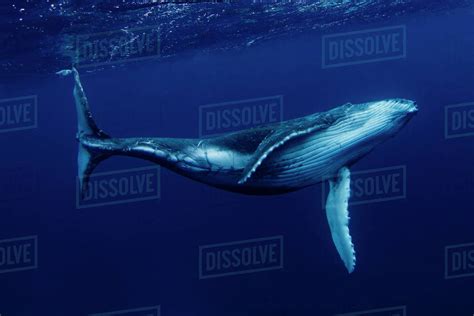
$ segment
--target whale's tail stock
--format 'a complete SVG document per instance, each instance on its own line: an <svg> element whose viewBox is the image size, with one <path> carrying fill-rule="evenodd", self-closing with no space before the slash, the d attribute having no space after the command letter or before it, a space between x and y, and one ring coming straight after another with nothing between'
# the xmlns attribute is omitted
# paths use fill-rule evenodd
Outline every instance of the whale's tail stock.
<svg viewBox="0 0 474 316"><path fill-rule="evenodd" d="M107 152L99 146L92 146L94 140L104 139L111 139L108 135L98 128L92 116L89 106L88 101L81 83L79 73L73 66L72 69L61 70L56 74L63 76L73 75L75 83L73 93L76 107L78 124L76 137L79 142L78 149L78 178L81 194L83 195L87 192L87 188L90 176L95 168L98 164L112 155L114 153Z"/></svg>

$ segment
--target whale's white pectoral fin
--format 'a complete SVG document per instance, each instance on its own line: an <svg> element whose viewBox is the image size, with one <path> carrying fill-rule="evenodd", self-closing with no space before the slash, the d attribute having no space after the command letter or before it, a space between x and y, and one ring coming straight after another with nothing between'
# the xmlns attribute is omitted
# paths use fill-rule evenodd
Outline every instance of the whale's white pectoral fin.
<svg viewBox="0 0 474 316"><path fill-rule="evenodd" d="M345 265L349 273L353 272L354 270L356 260L354 246L350 234L348 225L349 221L348 203L350 195L350 172L348 168L344 167L339 170L336 180L329 180L330 189L326 204L326 213L332 236L333 241L339 254Z"/></svg>

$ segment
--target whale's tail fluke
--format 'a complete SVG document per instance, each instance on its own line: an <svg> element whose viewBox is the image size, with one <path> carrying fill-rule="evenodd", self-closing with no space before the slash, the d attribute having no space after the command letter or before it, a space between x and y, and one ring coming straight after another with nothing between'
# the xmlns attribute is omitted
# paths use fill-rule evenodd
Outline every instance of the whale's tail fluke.
<svg viewBox="0 0 474 316"><path fill-rule="evenodd" d="M79 141L78 156L78 178L80 189L82 196L86 191L90 176L97 165L112 155L109 153L104 153L104 151L99 148L95 149L91 146L86 147L83 142L92 139L107 139L111 137L98 128L92 116L89 106L88 101L81 83L78 71L73 67L72 69L68 69L57 72L58 75L67 76L72 74L74 76L75 84L73 92L76 107L78 124L76 137Z"/></svg>
<svg viewBox="0 0 474 316"><path fill-rule="evenodd" d="M75 100L78 122L78 136L86 135L89 136L93 136L101 138L111 138L98 128L92 116L89 106L88 101L83 88L78 71L74 67L70 70L63 70L58 72L57 74L65 76L68 75L73 74L75 82L74 90L73 92Z"/></svg>

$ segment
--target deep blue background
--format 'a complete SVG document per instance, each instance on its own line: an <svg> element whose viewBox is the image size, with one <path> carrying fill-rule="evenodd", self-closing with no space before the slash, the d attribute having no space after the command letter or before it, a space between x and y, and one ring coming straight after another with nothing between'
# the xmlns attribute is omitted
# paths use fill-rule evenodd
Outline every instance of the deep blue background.
<svg viewBox="0 0 474 316"><path fill-rule="evenodd" d="M34 190L18 198L0 197L0 239L38 234L39 248L39 268L31 271L0 274L0 312L2 316L53 315L79 315L161 304L162 315L240 315L331 315L375 308L407 305L407 315L472 315L474 311L474 277L444 280L444 246L474 241L472 196L474 192L474 138L444 139L444 106L474 101L474 52L473 11L461 10L447 14L392 19L384 24L356 25L273 40L246 50L210 53L190 53L180 58L132 63L123 68L83 75L83 81L98 125L113 136L198 137L199 105L283 94L285 119L292 119L349 102L356 103L395 97L412 99L418 102L420 112L398 136L383 144L354 167L354 171L400 165L407 166L407 199L351 206L351 230L358 257L356 271L348 276L335 250L321 204L321 185L287 195L272 197L249 197L215 190L163 170L161 200L77 210L75 206L76 144L76 125L71 78L27 78L4 84L0 90L1 98L37 94L39 109L39 129L0 134L2 171L21 166L28 171L15 180L33 183ZM321 70L321 35L326 34L402 24L407 26L407 59ZM270 236L284 235L284 270L204 280L198 280L198 247L202 245ZM99 171L150 165L133 159L113 158L100 166Z"/></svg>

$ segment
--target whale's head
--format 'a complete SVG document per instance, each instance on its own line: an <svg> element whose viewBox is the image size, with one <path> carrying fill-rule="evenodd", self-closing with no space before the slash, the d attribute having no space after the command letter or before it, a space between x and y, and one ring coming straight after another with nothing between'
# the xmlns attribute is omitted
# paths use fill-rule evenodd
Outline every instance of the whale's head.
<svg viewBox="0 0 474 316"><path fill-rule="evenodd" d="M355 161L362 157L376 146L387 139L396 135L411 119L418 111L416 103L413 101L402 99L389 99L385 100L360 104L352 104L346 105L341 116L332 127L334 137L333 142L338 144L350 161Z"/></svg>
<svg viewBox="0 0 474 316"><path fill-rule="evenodd" d="M365 120L365 126L372 129L368 131L368 137L381 137L381 138L394 136L398 132L409 122L418 111L416 102L404 99L387 99L387 100L372 102L360 105L355 105L353 116L360 116Z"/></svg>

